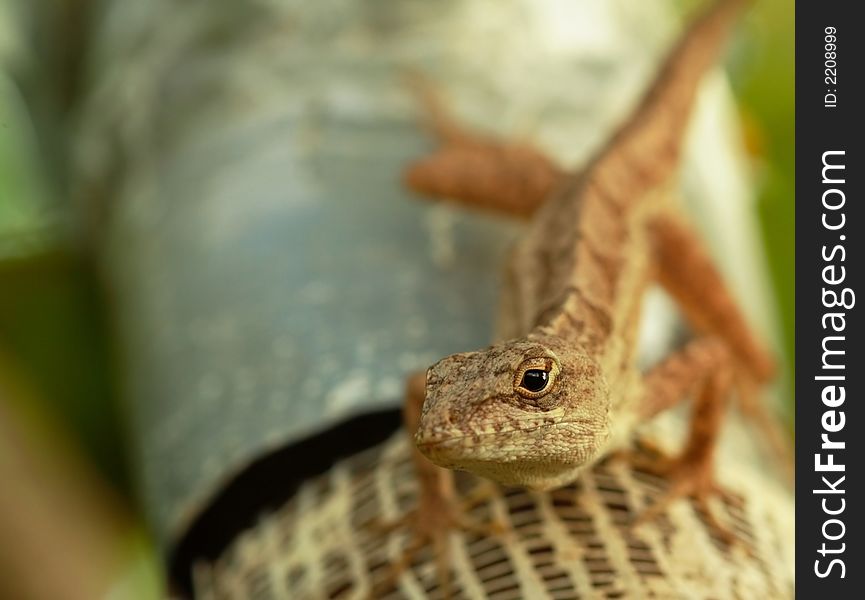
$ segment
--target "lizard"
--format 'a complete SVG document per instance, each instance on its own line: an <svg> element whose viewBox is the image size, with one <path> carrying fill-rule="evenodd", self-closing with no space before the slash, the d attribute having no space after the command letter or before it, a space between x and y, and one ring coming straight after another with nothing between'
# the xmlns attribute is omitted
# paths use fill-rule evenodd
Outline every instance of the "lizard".
<svg viewBox="0 0 865 600"><path fill-rule="evenodd" d="M544 491L568 484L603 457L627 445L642 422L691 398L694 404L685 445L677 456L662 456L645 467L669 480L664 497L643 513L637 521L650 520L677 498L692 497L711 516L709 498L722 491L714 477L713 455L735 380L754 390L772 380L776 367L772 354L750 328L701 239L678 208L673 191L685 131L702 77L714 64L746 0L716 0L693 21L670 50L648 90L615 133L580 171L572 173L531 145L505 142L465 129L448 114L438 97L423 84L415 84L440 148L406 168L406 186L421 195L528 220L526 230L510 253L503 278L496 342L486 349L449 355L408 380L403 411L404 425L414 441L413 457L419 483L418 508L402 520L410 522L413 538L399 564L405 568L414 552L432 542L439 557L446 553L445 539L452 528L485 529L465 518L455 491L452 470L465 470L500 484ZM652 283L659 283L675 301L697 335L644 373L637 368L635 354L643 294ZM744 408L765 424L767 412L740 393Z"/></svg>

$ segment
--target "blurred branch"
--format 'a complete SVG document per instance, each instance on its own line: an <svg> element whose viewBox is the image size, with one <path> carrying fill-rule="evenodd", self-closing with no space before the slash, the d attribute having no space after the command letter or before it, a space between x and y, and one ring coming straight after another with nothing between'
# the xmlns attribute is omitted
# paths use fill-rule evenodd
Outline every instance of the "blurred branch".
<svg viewBox="0 0 865 600"><path fill-rule="evenodd" d="M34 410L33 390L21 381L6 355L0 352L0 479L3 491L0 498L0 596L4 598L68 600L90 600L103 597L116 585L117 575L127 569L139 534L119 500L88 466L64 432L44 414ZM139 598L154 597L157 586L152 566L142 576Z"/></svg>

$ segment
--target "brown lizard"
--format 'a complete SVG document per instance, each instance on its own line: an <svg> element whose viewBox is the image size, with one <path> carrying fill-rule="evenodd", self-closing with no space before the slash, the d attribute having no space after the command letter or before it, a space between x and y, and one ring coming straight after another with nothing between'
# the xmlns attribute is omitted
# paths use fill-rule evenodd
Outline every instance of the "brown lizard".
<svg viewBox="0 0 865 600"><path fill-rule="evenodd" d="M699 238L671 199L684 133L701 77L713 64L745 0L718 0L696 19L671 50L652 85L626 121L580 173L569 173L532 146L500 142L462 129L447 114L433 93L419 85L434 133L442 143L439 151L409 167L407 185L421 194L530 219L527 229L510 256L504 278L497 338L501 341L485 350L450 355L408 381L404 422L414 438L420 489L419 507L409 518L414 537L404 557L431 541L442 554L449 528L476 527L466 521L455 496L450 469L465 470L500 483L544 491L574 481L584 469L631 440L637 424L693 396L694 404L688 437L680 456L660 459L651 469L670 480L666 497L641 516L649 519L675 498L690 496L703 505L718 489L713 476L713 454L734 378L759 386L773 377L773 358L752 333ZM645 373L638 371L634 355L643 293L655 281L675 299L698 336ZM751 412L761 412L751 401Z"/></svg>

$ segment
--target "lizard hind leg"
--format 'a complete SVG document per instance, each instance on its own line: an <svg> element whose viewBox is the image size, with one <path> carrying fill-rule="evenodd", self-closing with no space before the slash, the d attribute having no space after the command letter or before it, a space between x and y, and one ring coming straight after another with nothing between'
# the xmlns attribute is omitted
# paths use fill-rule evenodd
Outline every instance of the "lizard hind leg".
<svg viewBox="0 0 865 600"><path fill-rule="evenodd" d="M531 145L505 142L470 130L459 123L450 115L440 97L425 78L415 75L409 79L410 87L417 98L428 128L439 143L439 147L431 154L412 163L406 170L404 177L407 187L425 197L451 201L467 206L520 218L529 218L559 184L564 174L554 161Z"/></svg>
<svg viewBox="0 0 865 600"><path fill-rule="evenodd" d="M736 538L715 514L710 503L711 497L725 494L716 481L714 470L714 454L727 408L727 401L732 385L732 373L729 356L723 343L711 338L702 338L691 342L683 349L671 355L648 373L645 379L645 396L641 405L643 418L650 418L690 397L695 401L684 449L675 457L663 456L649 460L642 455L633 455L631 460L636 468L664 478L668 481L668 487L660 499L637 517L635 525L650 521L658 516L676 499L689 497L694 500L717 534L728 543Z"/></svg>
<svg viewBox="0 0 865 600"><path fill-rule="evenodd" d="M372 523L373 532L384 536L402 530L407 531L406 541L384 576L374 584L371 597L376 598L393 590L399 579L412 565L426 548L431 549L438 586L445 598L452 597L451 562L450 547L452 534L467 532L482 536L497 535L505 529L497 523L479 523L468 517L468 511L493 495L495 489L491 484L479 483L466 497L458 498L452 471L435 466L414 447L413 436L418 428L424 399L425 373L417 373L408 378L403 415L405 427L412 440L411 451L418 483L417 502L414 508L389 523Z"/></svg>
<svg viewBox="0 0 865 600"><path fill-rule="evenodd" d="M650 226L658 266L659 282L676 301L688 320L696 330L706 335L713 335L724 342L732 354L731 363L735 371L738 406L742 413L761 434L784 471L792 473L792 450L788 435L760 392L763 386L773 378L776 370L775 362L770 352L752 330L698 234L681 218L672 214L664 214L654 219Z"/></svg>

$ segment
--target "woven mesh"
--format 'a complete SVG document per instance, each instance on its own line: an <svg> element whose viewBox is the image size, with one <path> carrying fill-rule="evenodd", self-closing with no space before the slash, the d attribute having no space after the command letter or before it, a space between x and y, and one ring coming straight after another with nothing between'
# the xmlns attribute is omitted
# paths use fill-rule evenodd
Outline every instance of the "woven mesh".
<svg viewBox="0 0 865 600"><path fill-rule="evenodd" d="M449 556L453 579L447 587L441 587L430 548L422 550L396 580L390 574L408 539L404 531L386 533L374 523L392 521L415 505L417 491L405 436L399 434L383 445L337 464L331 471L306 484L292 500L239 537L218 561L195 565L196 595L203 600L309 598L493 598L499 600L526 598L792 598L792 508L789 495L749 468L736 468L735 477L721 477L730 493L716 500L713 512L738 536L733 544L726 542L692 503L676 502L655 521L632 529L631 523L638 511L660 498L666 482L610 459L584 474L576 484L544 494L497 487L460 473L456 482L463 498L482 486L492 491L467 512L477 522L507 522L508 532L492 537L457 531L450 538Z"/></svg>

